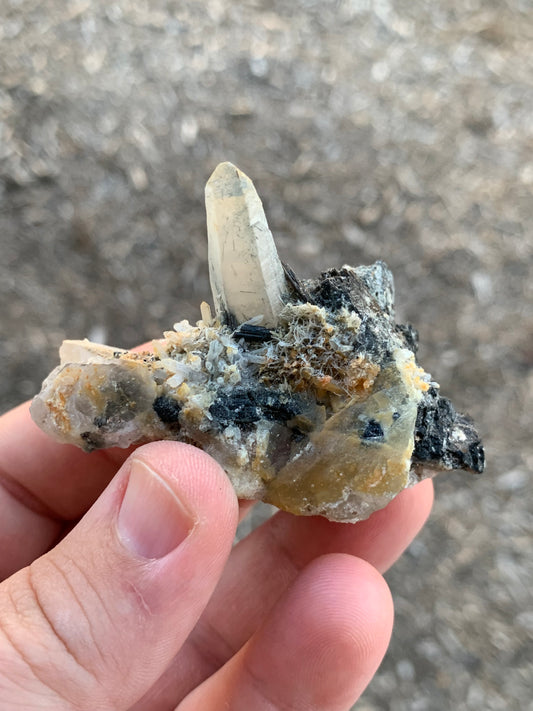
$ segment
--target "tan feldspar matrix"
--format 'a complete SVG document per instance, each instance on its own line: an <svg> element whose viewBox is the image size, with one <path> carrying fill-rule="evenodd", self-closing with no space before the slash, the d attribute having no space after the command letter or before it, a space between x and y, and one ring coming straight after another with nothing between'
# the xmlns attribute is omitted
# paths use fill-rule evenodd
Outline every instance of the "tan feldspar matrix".
<svg viewBox="0 0 533 711"><path fill-rule="evenodd" d="M325 515L329 520L351 522L366 518L405 488L442 470L461 469L480 474L484 467L484 450L473 424L439 394L439 385L416 363L417 335L412 326L395 324L393 276L381 260L370 266L331 268L315 279L301 280L281 263L259 197L250 179L229 162L217 166L206 186L206 200L210 277L216 314L203 302L200 319L195 326L184 320L153 343L153 352L138 353L85 341L65 341L60 348L61 363L47 378L31 406L32 417L43 430L59 441L78 445L86 450L164 439L181 440L200 446L223 465L239 497L263 500L298 515Z"/></svg>

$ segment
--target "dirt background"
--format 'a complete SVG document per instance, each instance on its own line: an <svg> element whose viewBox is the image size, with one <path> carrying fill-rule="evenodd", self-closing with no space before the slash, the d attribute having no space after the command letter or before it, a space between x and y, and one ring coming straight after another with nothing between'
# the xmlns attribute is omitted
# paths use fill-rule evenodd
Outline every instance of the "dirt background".
<svg viewBox="0 0 533 711"><path fill-rule="evenodd" d="M421 333L420 359L459 408L472 413L487 440L488 470L481 480L454 474L439 479L437 504L429 525L388 577L396 602L396 626L390 652L357 708L361 711L533 710L533 564L532 560L533 376L533 10L530 0L444 0L433 4L422 0L256 1L0 0L0 355L3 366L0 393L2 411L33 395L56 360L61 339L87 337L126 347L157 336L179 318L199 319L199 302L208 297L203 187L216 162L230 159L255 180L283 259L304 277L328 267L385 260L395 273L399 319L411 321Z"/></svg>

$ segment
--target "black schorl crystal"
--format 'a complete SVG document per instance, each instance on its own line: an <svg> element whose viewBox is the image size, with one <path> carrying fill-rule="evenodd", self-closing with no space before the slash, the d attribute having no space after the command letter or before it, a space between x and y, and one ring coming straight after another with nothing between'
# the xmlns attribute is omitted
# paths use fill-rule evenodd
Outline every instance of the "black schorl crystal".
<svg viewBox="0 0 533 711"><path fill-rule="evenodd" d="M236 388L230 391L221 392L210 407L209 411L214 421L224 427L231 425L250 425L263 418L274 421L285 422L291 419L300 411L295 398L285 398L278 392L262 388L254 389Z"/></svg>
<svg viewBox="0 0 533 711"><path fill-rule="evenodd" d="M154 401L152 407L161 420L166 423L173 423L178 421L181 408L180 404L173 398L166 396L159 396Z"/></svg>
<svg viewBox="0 0 533 711"><path fill-rule="evenodd" d="M435 388L430 388L419 405L415 427L415 447L413 453L413 463L428 463L443 469L465 469L477 473L483 473L485 462L484 452L481 441L472 421L467 417L456 412L450 400L440 396Z"/></svg>

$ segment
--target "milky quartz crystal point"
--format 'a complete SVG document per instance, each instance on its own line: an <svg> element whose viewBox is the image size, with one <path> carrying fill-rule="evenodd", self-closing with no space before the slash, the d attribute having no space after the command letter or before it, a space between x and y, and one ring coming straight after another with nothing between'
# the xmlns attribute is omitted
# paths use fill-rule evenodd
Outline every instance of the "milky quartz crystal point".
<svg viewBox="0 0 533 711"><path fill-rule="evenodd" d="M250 179L230 163L224 162L217 167L208 181L205 191L209 256L209 273L216 313L218 320L241 323L262 314L261 326L273 329L277 324L279 314L288 298L288 292L284 270L277 253L272 234L268 226L261 201Z"/></svg>
<svg viewBox="0 0 533 711"><path fill-rule="evenodd" d="M416 360L417 336L412 326L395 324L393 277L383 261L370 266L331 268L315 279L300 280L280 262L259 198L250 179L229 162L217 166L206 187L210 277L216 314L204 302L197 325L182 320L153 344L153 350L140 353L83 341L65 341L60 348L60 365L48 376L30 408L33 418L41 428L59 441L78 445L87 451L161 439L180 440L195 444L216 458L227 472L239 497L264 500L294 514L326 516L329 520L351 522L366 518L405 488L441 470L462 469L479 474L484 468L484 451L472 421L457 412Z"/></svg>

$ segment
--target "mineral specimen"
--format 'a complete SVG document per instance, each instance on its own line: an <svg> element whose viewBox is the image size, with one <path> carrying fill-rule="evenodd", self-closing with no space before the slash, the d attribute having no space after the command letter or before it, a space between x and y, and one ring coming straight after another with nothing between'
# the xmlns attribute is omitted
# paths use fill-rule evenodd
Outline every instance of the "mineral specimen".
<svg viewBox="0 0 533 711"><path fill-rule="evenodd" d="M280 262L259 198L250 179L228 162L217 167L206 186L210 276L216 315L205 302L197 325L181 321L147 352L139 353L83 341L65 341L60 350L61 364L50 374L31 406L32 418L48 433L62 442L74 443L87 450L164 439L182 440L197 445L216 458L226 470L240 498L262 499L296 515L325 515L330 520L351 522L363 519L385 505L405 488L443 469L484 470L484 452L472 421L458 413L416 361L417 335L412 326L395 324L393 277L383 262L355 268L348 266L323 272L317 279L301 280Z"/></svg>

